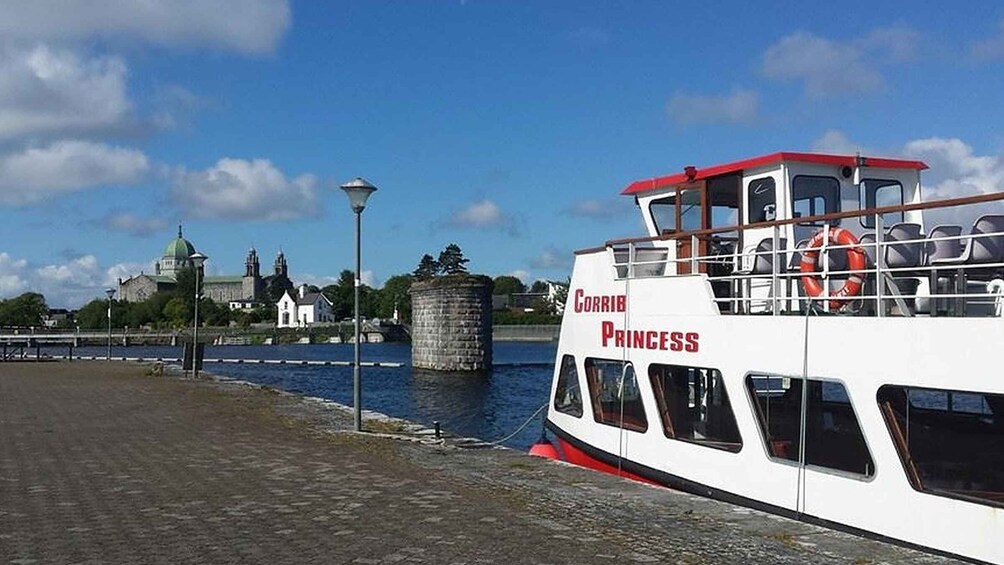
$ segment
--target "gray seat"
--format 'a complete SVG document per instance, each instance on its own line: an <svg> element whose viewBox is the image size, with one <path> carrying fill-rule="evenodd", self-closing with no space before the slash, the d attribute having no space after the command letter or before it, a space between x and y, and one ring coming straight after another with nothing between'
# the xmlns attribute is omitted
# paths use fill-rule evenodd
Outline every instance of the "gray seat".
<svg viewBox="0 0 1004 565"><path fill-rule="evenodd" d="M970 267L1000 263L1004 263L1004 215L984 215L977 219L972 228L964 250L961 254L953 258L935 258L930 262L932 266L943 267ZM992 278L1003 269L999 267L984 269L972 269L966 268L970 278L985 276Z"/></svg>
<svg viewBox="0 0 1004 565"><path fill-rule="evenodd" d="M774 258L773 237L762 239L752 251L752 258L749 265L744 265L733 273L740 276L762 275L769 276L774 274ZM787 238L779 238L779 247L775 255L779 258L777 272L780 276L788 271L788 267L784 259L787 247ZM750 299L752 292L752 279L739 280L744 302L736 303L737 310L742 311L742 304ZM750 255L745 253L739 256L744 259Z"/></svg>
<svg viewBox="0 0 1004 565"><path fill-rule="evenodd" d="M921 232L921 225L913 223L896 223L891 226L884 237L884 262L886 267L893 269L907 269L921 267L924 262L924 252L927 244ZM903 272L893 274L903 276Z"/></svg>
<svg viewBox="0 0 1004 565"><path fill-rule="evenodd" d="M959 256L952 258L934 259L929 262L932 268L931 279L936 285L939 269L955 269L955 294L965 294L968 280L989 281L1004 274L1004 267L995 264L1004 263L1004 215L985 215L978 218L971 229L965 248ZM965 315L965 298L956 298L956 312Z"/></svg>
<svg viewBox="0 0 1004 565"><path fill-rule="evenodd" d="M668 253L667 249L659 248L639 248L635 247L634 270L635 277L659 277L664 276Z"/></svg>
<svg viewBox="0 0 1004 565"><path fill-rule="evenodd" d="M962 227L958 225L938 225L931 229L927 238L928 240L925 251L926 264L930 264L937 260L952 259L960 257L963 251L962 240L958 239L962 232ZM957 238L955 239L941 239L943 238Z"/></svg>
<svg viewBox="0 0 1004 565"><path fill-rule="evenodd" d="M774 254L773 253L773 238L765 238L759 242L753 251L753 257L752 262L749 266L735 272L737 274L748 275L771 274L774 272L773 265ZM786 272L787 266L783 260L784 253L787 247L787 240L780 237L779 242L778 256L781 260L779 266L778 272L782 273Z"/></svg>

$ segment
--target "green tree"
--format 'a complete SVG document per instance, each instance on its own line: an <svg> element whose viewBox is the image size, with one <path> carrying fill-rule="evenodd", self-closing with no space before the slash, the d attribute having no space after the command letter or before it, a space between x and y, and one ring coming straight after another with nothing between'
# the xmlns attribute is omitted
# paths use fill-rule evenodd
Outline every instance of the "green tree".
<svg viewBox="0 0 1004 565"><path fill-rule="evenodd" d="M413 277L418 280L425 280L436 276L440 270L440 264L429 254L424 254L417 267L413 273Z"/></svg>
<svg viewBox="0 0 1004 565"><path fill-rule="evenodd" d="M466 273L467 269L466 264L470 261L464 257L460 247L454 243L449 243L440 254L438 260L439 268L439 272L446 275Z"/></svg>
<svg viewBox="0 0 1004 565"><path fill-rule="evenodd" d="M334 284L326 286L320 291L332 302L332 314L335 320L340 320L353 315L354 309L354 283L355 277L353 271L345 269L340 272L338 281Z"/></svg>
<svg viewBox="0 0 1004 565"><path fill-rule="evenodd" d="M107 299L94 299L79 309L76 315L77 323L81 329L92 330L101 329L107 327L107 309L108 303Z"/></svg>
<svg viewBox="0 0 1004 565"><path fill-rule="evenodd" d="M191 321L189 310L183 298L179 296L173 296L165 305L163 311L163 315L166 321L171 327L180 328L190 325Z"/></svg>
<svg viewBox="0 0 1004 565"><path fill-rule="evenodd" d="M548 282L543 280L536 280L532 285L529 292L534 293L549 293L550 288Z"/></svg>
<svg viewBox="0 0 1004 565"><path fill-rule="evenodd" d="M335 284L324 287L321 291L332 303L332 314L335 320L339 320L354 317L354 292L355 276L353 271L346 269L339 274L339 279ZM376 310L376 292L370 287L362 284L359 289L360 297L360 316L366 318L374 317Z"/></svg>
<svg viewBox="0 0 1004 565"><path fill-rule="evenodd" d="M194 268L186 267L176 272L176 284L172 294L182 299L190 311L188 315L192 316L194 301L196 281L196 272ZM200 287L204 277L199 276Z"/></svg>
<svg viewBox="0 0 1004 565"><path fill-rule="evenodd" d="M207 326L220 327L224 327L228 325L231 319L231 311L227 305L218 304L209 298L203 298L199 303L199 308L200 322Z"/></svg>
<svg viewBox="0 0 1004 565"><path fill-rule="evenodd" d="M393 313L396 307L402 320L411 321L411 299L408 293L414 278L411 274L401 274L390 277L379 291L374 293L374 308L376 316L383 319L389 319L393 317Z"/></svg>
<svg viewBox="0 0 1004 565"><path fill-rule="evenodd" d="M159 317L160 311L159 307L156 311L152 309L153 297L145 301L133 303L125 303L126 307L125 319L128 326L132 328L137 328L153 324L157 322Z"/></svg>
<svg viewBox="0 0 1004 565"><path fill-rule="evenodd" d="M517 277L509 275L501 275L493 278L493 294L509 296L513 294L526 292L526 285Z"/></svg>
<svg viewBox="0 0 1004 565"><path fill-rule="evenodd" d="M7 326L37 327L42 325L43 318L48 312L48 307L42 294L31 292L27 292L15 298L0 301L0 325Z"/></svg>

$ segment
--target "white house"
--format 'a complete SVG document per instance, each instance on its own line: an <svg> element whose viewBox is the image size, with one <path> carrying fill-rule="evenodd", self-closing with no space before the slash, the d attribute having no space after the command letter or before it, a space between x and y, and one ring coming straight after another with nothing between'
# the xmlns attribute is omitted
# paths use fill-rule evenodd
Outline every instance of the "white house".
<svg viewBox="0 0 1004 565"><path fill-rule="evenodd" d="M301 285L294 294L287 290L277 304L278 312L277 328L289 327L305 327L316 323L333 322L332 303L321 292L313 293L307 291L307 285Z"/></svg>

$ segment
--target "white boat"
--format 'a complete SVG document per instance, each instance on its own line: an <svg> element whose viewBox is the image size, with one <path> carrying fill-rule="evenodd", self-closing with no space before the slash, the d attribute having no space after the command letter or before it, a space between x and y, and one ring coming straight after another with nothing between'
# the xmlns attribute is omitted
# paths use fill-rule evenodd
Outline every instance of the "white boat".
<svg viewBox="0 0 1004 565"><path fill-rule="evenodd" d="M622 192L635 199L649 233L644 237L611 241L577 253L561 330L547 421L559 457L568 461L792 517L976 562L1004 563L1004 354L1004 222L1004 192L929 203L922 198L920 172L928 167L919 161L798 153L776 154L635 182Z"/></svg>

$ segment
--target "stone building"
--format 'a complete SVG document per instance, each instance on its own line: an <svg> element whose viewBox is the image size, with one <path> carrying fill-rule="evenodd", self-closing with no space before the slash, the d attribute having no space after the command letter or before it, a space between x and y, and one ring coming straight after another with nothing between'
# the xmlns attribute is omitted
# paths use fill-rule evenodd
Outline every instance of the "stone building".
<svg viewBox="0 0 1004 565"><path fill-rule="evenodd" d="M246 255L244 276L216 276L200 277L203 295L218 303L241 307L251 304L260 304L273 301L272 297L294 287L287 274L288 268L284 255L280 250L274 265L274 273L266 277L261 276L257 251L252 247ZM162 256L155 264L154 275L142 273L124 280L120 279L118 296L120 300L135 302L146 300L155 293L173 290L176 286L177 274L182 270L194 267L190 258L196 251L194 245L183 237L180 225L177 237L168 243Z"/></svg>

